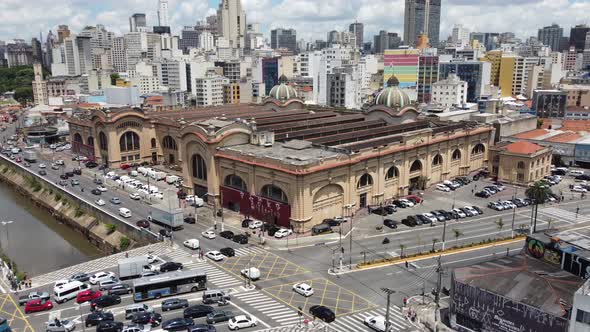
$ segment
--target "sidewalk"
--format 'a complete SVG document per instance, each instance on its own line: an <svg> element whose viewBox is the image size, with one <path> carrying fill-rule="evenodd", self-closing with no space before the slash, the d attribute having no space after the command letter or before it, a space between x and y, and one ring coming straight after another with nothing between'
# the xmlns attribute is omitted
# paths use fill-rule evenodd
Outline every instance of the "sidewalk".
<svg viewBox="0 0 590 332"><path fill-rule="evenodd" d="M448 308L448 297L441 298L440 302L440 306L437 310L436 304L432 295L428 294L424 296L419 295L409 298L403 309L403 314L407 317L416 316L413 322L410 318L409 321L422 331L446 331L451 332L455 331L441 322L442 319L440 313L443 309Z"/></svg>

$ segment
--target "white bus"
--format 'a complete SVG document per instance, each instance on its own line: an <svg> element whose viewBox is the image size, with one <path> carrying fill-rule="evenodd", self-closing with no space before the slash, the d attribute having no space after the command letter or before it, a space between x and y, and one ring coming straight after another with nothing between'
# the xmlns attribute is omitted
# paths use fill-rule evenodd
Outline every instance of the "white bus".
<svg viewBox="0 0 590 332"><path fill-rule="evenodd" d="M58 303L62 303L72 299L76 298L78 293L82 291L90 289L90 286L86 284L79 281L73 281L68 283L54 288L54 300Z"/></svg>
<svg viewBox="0 0 590 332"><path fill-rule="evenodd" d="M197 291L206 289L207 277L205 272L197 270L189 270L185 271L176 271L138 279L133 282L134 300L135 302L153 299L159 299L160 297L171 296L178 294Z"/></svg>

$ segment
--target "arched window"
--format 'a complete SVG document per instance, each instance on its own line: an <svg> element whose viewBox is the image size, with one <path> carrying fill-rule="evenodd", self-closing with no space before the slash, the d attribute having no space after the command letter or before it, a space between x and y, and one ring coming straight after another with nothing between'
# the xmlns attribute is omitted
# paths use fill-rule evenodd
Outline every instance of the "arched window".
<svg viewBox="0 0 590 332"><path fill-rule="evenodd" d="M207 166L204 159L203 159L201 155L197 154L196 154L192 156L192 173L193 177L199 179L203 180L207 180Z"/></svg>
<svg viewBox="0 0 590 332"><path fill-rule="evenodd" d="M485 151L485 146L483 144L479 143L478 144L474 146L472 150L472 154L483 154Z"/></svg>
<svg viewBox="0 0 590 332"><path fill-rule="evenodd" d="M123 152L139 150L140 148L140 141L139 137L136 133L129 131L123 134L120 139L120 151Z"/></svg>
<svg viewBox="0 0 590 332"><path fill-rule="evenodd" d="M433 166L441 166L443 162L443 159L441 155L439 154L438 154L433 158L432 165Z"/></svg>
<svg viewBox="0 0 590 332"><path fill-rule="evenodd" d="M385 180L386 179L387 180L394 179L399 177L399 171L397 167L395 166L393 166L389 168L386 174Z"/></svg>
<svg viewBox="0 0 590 332"><path fill-rule="evenodd" d="M224 181L224 185L230 187L243 191L247 191L247 186L245 182L241 177L234 174L227 176Z"/></svg>
<svg viewBox="0 0 590 332"><path fill-rule="evenodd" d="M156 148L157 146L157 140L154 138L152 138L151 141L151 148Z"/></svg>
<svg viewBox="0 0 590 332"><path fill-rule="evenodd" d="M519 161L517 165L517 168L520 169L525 169L525 163L523 161Z"/></svg>
<svg viewBox="0 0 590 332"><path fill-rule="evenodd" d="M460 160L461 158L461 151L458 149L454 150L454 151L452 155L452 159L453 161Z"/></svg>
<svg viewBox="0 0 590 332"><path fill-rule="evenodd" d="M101 150L107 151L108 149L107 137L106 136L104 133L105 132L100 132L99 135L99 146Z"/></svg>
<svg viewBox="0 0 590 332"><path fill-rule="evenodd" d="M373 182L372 178L369 174L365 173L360 178L357 184L357 188L361 188L369 186L373 184Z"/></svg>
<svg viewBox="0 0 590 332"><path fill-rule="evenodd" d="M84 143L83 142L82 136L78 133L77 132L74 136L74 142L80 143Z"/></svg>
<svg viewBox="0 0 590 332"><path fill-rule="evenodd" d="M163 140L163 144L162 144L164 149L177 150L178 150L176 142L171 136L165 136Z"/></svg>
<svg viewBox="0 0 590 332"><path fill-rule="evenodd" d="M419 160L415 160L412 164L410 168L410 173L411 173L423 170L422 169L422 164Z"/></svg>
<svg viewBox="0 0 590 332"><path fill-rule="evenodd" d="M87 139L87 144L90 146L94 146L94 138L91 136L90 135Z"/></svg>
<svg viewBox="0 0 590 332"><path fill-rule="evenodd" d="M264 197L269 198L273 200L285 203L288 203L288 199L286 194L284 193L282 189L274 185L266 185L262 187L260 195Z"/></svg>

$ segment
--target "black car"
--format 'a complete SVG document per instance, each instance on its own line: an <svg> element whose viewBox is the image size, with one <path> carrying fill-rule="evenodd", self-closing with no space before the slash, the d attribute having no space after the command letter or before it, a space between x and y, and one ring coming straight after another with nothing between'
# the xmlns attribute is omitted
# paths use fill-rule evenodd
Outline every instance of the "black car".
<svg viewBox="0 0 590 332"><path fill-rule="evenodd" d="M483 190L485 191L480 191L475 194L475 196L482 198L489 198L491 195L491 193L487 191Z"/></svg>
<svg viewBox="0 0 590 332"><path fill-rule="evenodd" d="M252 219L246 218L244 219L243 219L241 224L243 228L248 228L250 223L250 222L254 221Z"/></svg>
<svg viewBox="0 0 590 332"><path fill-rule="evenodd" d="M69 171L65 172L65 174L68 178L70 177L74 177L74 172L72 171Z"/></svg>
<svg viewBox="0 0 590 332"><path fill-rule="evenodd" d="M91 192L92 194L97 195L101 195L101 191L97 189L92 189Z"/></svg>
<svg viewBox="0 0 590 332"><path fill-rule="evenodd" d="M86 167L89 168L95 168L99 165L96 162L90 161L86 163Z"/></svg>
<svg viewBox="0 0 590 332"><path fill-rule="evenodd" d="M94 310L98 308L103 308L115 305L121 303L121 299L120 296L116 295L103 295L99 297L92 300L90 304L92 310Z"/></svg>
<svg viewBox="0 0 590 332"><path fill-rule="evenodd" d="M388 227L394 229L398 228L397 227L397 223L394 220L390 219L384 219L383 224Z"/></svg>
<svg viewBox="0 0 590 332"><path fill-rule="evenodd" d="M183 269L183 265L182 263L172 262L167 262L160 265L160 272L167 272L181 270Z"/></svg>
<svg viewBox="0 0 590 332"><path fill-rule="evenodd" d="M273 224L269 224L265 223L262 228L263 231L266 231L269 236L274 236L274 234L281 228Z"/></svg>
<svg viewBox="0 0 590 332"><path fill-rule="evenodd" d="M158 326L161 324L162 320L162 315L158 313L152 312L138 312L140 313L135 313L131 319L131 321L135 324L141 324L145 325L149 324L153 327Z"/></svg>
<svg viewBox="0 0 590 332"><path fill-rule="evenodd" d="M429 224L430 222L430 220L421 214L420 214L416 215L416 216L419 225L424 224Z"/></svg>
<svg viewBox="0 0 590 332"><path fill-rule="evenodd" d="M437 210L435 211L441 214L445 217L446 220L451 220L453 218L452 213L449 212L444 210Z"/></svg>
<svg viewBox="0 0 590 332"><path fill-rule="evenodd" d="M479 215L482 215L484 213L482 209L477 206L472 206L473 209L477 211Z"/></svg>
<svg viewBox="0 0 590 332"><path fill-rule="evenodd" d="M72 281L76 281L85 282L89 281L90 277L90 275L86 273L77 273L73 275L72 275L69 280Z"/></svg>
<svg viewBox="0 0 590 332"><path fill-rule="evenodd" d="M404 208L408 207L407 203L396 199L392 201L392 204L399 208Z"/></svg>
<svg viewBox="0 0 590 332"><path fill-rule="evenodd" d="M324 306L320 305L314 305L310 307L309 312L312 316L320 319L327 323L333 322L335 320L335 316L334 312L330 309Z"/></svg>
<svg viewBox="0 0 590 332"><path fill-rule="evenodd" d="M470 183L472 181L469 178L462 176L455 178L455 181L462 183L464 185L466 185Z"/></svg>
<svg viewBox="0 0 590 332"><path fill-rule="evenodd" d="M77 175L81 175L82 173L81 169L79 168L74 168L72 172Z"/></svg>
<svg viewBox="0 0 590 332"><path fill-rule="evenodd" d="M336 226L340 226L341 223L340 220L332 219L333 218L323 219L322 223L330 225L331 227Z"/></svg>
<svg viewBox="0 0 590 332"><path fill-rule="evenodd" d="M190 224L194 224L196 223L196 219L194 217L190 216L186 217L184 217L184 222Z"/></svg>
<svg viewBox="0 0 590 332"><path fill-rule="evenodd" d="M63 180L67 180L68 178L69 177L65 174L62 174L58 177Z"/></svg>
<svg viewBox="0 0 590 332"><path fill-rule="evenodd" d="M384 206L384 208L387 212L388 214L392 214L398 211L397 210L397 209L395 205L391 204Z"/></svg>
<svg viewBox="0 0 590 332"><path fill-rule="evenodd" d="M216 332L216 328L212 325L206 324L197 324L189 328L187 332Z"/></svg>
<svg viewBox="0 0 590 332"><path fill-rule="evenodd" d="M234 237L234 233L230 231L223 231L219 233L220 236L227 239L232 239Z"/></svg>
<svg viewBox="0 0 590 332"><path fill-rule="evenodd" d="M145 228L149 230L150 228L150 224L148 220L143 219L138 221L137 220L136 224L138 227Z"/></svg>
<svg viewBox="0 0 590 332"><path fill-rule="evenodd" d="M416 217L414 216L408 216L408 217L402 220L402 224L403 224L409 227L415 227L417 224L418 226L418 221Z"/></svg>
<svg viewBox="0 0 590 332"><path fill-rule="evenodd" d="M114 317L112 313L110 312L97 311L92 313L91 313L86 317L85 322L86 327L95 326L104 321L113 321Z"/></svg>
<svg viewBox="0 0 590 332"><path fill-rule="evenodd" d="M165 300L161 303L161 307L162 311L166 311L179 309L184 308L188 308L189 304L188 300L184 299L173 298Z"/></svg>
<svg viewBox="0 0 590 332"><path fill-rule="evenodd" d="M388 213L386 209L382 207L377 207L373 208L369 207L369 209L370 213L379 215L384 216L386 216Z"/></svg>
<svg viewBox="0 0 590 332"><path fill-rule="evenodd" d="M194 325L194 323L193 319L187 318L174 318L175 319L173 319L163 322L161 328L167 331L177 331L186 330L190 327Z"/></svg>
<svg viewBox="0 0 590 332"><path fill-rule="evenodd" d="M446 219L445 215L440 212L435 210L436 211L431 211L430 213L434 215L437 219L439 221L445 221Z"/></svg>
<svg viewBox="0 0 590 332"><path fill-rule="evenodd" d="M189 307L184 310L183 315L186 318L199 318L207 316L207 315L215 310L213 307L206 305L194 305L190 307Z"/></svg>
<svg viewBox="0 0 590 332"><path fill-rule="evenodd" d="M172 236L172 232L168 229L160 229L159 231L159 235L163 237L170 237Z"/></svg>
<svg viewBox="0 0 590 332"><path fill-rule="evenodd" d="M240 244L247 244L248 242L248 236L247 236L244 234L236 234L232 239L232 241L237 243Z"/></svg>
<svg viewBox="0 0 590 332"><path fill-rule="evenodd" d="M124 283L120 283L113 286L108 290L108 294L111 295L120 295L131 294L133 291L132 287L128 284Z"/></svg>
<svg viewBox="0 0 590 332"><path fill-rule="evenodd" d="M220 310L216 310L211 313L207 315L206 322L209 324L214 324L227 321L234 317L235 317L234 313L230 311Z"/></svg>
<svg viewBox="0 0 590 332"><path fill-rule="evenodd" d="M42 176L48 175L46 174L48 173L44 170L39 170L38 174Z"/></svg>
<svg viewBox="0 0 590 332"><path fill-rule="evenodd" d="M97 326L96 331L99 332L121 332L123 328L123 324L122 322L108 321L101 321Z"/></svg>
<svg viewBox="0 0 590 332"><path fill-rule="evenodd" d="M231 257L235 256L235 252L233 248L227 247L219 250L221 254L222 254L227 257Z"/></svg>
<svg viewBox="0 0 590 332"><path fill-rule="evenodd" d="M590 175L586 174L582 174L575 177L576 180L586 180L586 181L590 180Z"/></svg>

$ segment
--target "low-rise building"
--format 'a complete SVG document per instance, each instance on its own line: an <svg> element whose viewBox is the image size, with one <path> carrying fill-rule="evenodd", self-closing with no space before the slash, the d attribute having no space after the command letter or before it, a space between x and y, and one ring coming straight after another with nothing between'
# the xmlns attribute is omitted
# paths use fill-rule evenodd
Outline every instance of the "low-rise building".
<svg viewBox="0 0 590 332"><path fill-rule="evenodd" d="M536 112L538 117L543 118L562 118L565 116L566 100L566 92L558 90L534 90L532 100L532 109Z"/></svg>
<svg viewBox="0 0 590 332"><path fill-rule="evenodd" d="M501 142L490 148L491 168L491 175L501 182L522 185L527 185L535 182L550 174L550 167L552 159L552 149L549 147L544 147L537 144L525 141L518 142Z"/></svg>
<svg viewBox="0 0 590 332"><path fill-rule="evenodd" d="M447 79L441 80L432 85L432 91L431 100L432 102L446 107L450 107L458 105L464 105L467 101L467 82L460 80L458 76L454 74L450 74Z"/></svg>

